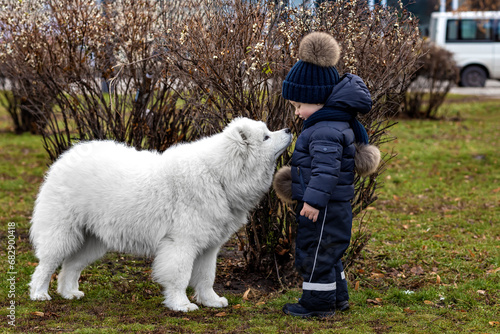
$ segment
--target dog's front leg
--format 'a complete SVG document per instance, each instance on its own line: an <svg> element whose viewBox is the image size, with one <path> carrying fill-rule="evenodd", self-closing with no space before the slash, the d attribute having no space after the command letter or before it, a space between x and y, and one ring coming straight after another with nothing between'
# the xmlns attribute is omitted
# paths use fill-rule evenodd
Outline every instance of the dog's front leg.
<svg viewBox="0 0 500 334"><path fill-rule="evenodd" d="M196 255L196 251L190 247L188 243L178 241L176 242L169 238L164 238L160 243L153 265L153 278L164 287L164 297L165 295L164 305L172 310L185 312L197 310L198 306L190 301L187 296L186 292L192 271L194 259Z"/></svg>
<svg viewBox="0 0 500 334"><path fill-rule="evenodd" d="M198 256L194 263L190 284L189 285L195 289L195 297L197 302L209 307L224 307L228 306L228 300L224 297L219 297L213 289L216 272L216 261L218 252L220 248L220 245L210 248Z"/></svg>

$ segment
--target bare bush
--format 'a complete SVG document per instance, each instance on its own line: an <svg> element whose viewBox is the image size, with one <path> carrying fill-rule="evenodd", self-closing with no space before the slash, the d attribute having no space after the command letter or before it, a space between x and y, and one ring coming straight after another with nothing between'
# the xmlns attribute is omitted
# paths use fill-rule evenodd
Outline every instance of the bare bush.
<svg viewBox="0 0 500 334"><path fill-rule="evenodd" d="M46 116L50 114L51 109L53 106L53 102L48 96L44 86L37 83L26 78L9 76L4 74L3 67L0 63L0 94L2 98L0 102L11 118L14 126L14 133L19 134L30 131L33 134L41 134L46 125Z"/></svg>
<svg viewBox="0 0 500 334"><path fill-rule="evenodd" d="M45 147L53 161L76 140L113 139L126 143L139 149L156 149L161 151L181 140L191 140L197 137L199 126L192 126L192 116L196 113L193 107L182 102L176 90L183 90L182 84L168 70L159 54L163 53L163 45L157 43L164 34L161 20L167 12L161 8L154 6L152 1L115 1L103 6L97 6L95 0L67 0L63 1L48 1L46 6L34 8L26 2L11 4L10 11L18 14L13 21L2 17L3 22L13 23L6 26L12 39L6 44L4 54L7 75L13 78L24 78L20 82L20 90L25 91L27 100L36 100L27 87L34 81L56 105L49 114L45 114L47 126L43 132Z"/></svg>
<svg viewBox="0 0 500 334"><path fill-rule="evenodd" d="M261 3L228 0L169 2L123 0L96 6L93 0L49 1L45 11L27 9L26 2L11 2L15 20L0 17L13 38L2 48L0 59L9 61L9 74L28 78L42 85L56 105L47 118L48 125L43 134L47 151L53 160L74 141L109 138L124 142L139 149L154 149L162 151L175 142L193 140L199 136L219 132L233 117L244 116L263 121L273 130L289 126L294 134L300 133L302 123L294 118L292 108L281 96L281 85L288 71L295 64L298 44L302 36L313 30L330 32L341 44L343 52L338 68L340 73L350 72L361 76L367 83L374 101L373 111L361 120L369 131L371 143L379 146L389 140L390 116L398 112L405 92L418 65L420 41L415 20L404 10L377 8L371 13L364 4L348 1L324 2L313 13L297 8L286 8L273 2ZM289 267L293 264L293 242L295 235L295 222L293 208L283 205L271 191L251 215L242 243L249 268L267 273ZM353 213L358 213L376 200L378 178L377 174L365 179L357 178ZM366 242L366 232L360 235L357 249L348 253L355 258ZM278 168L288 163L291 157L291 149L280 158ZM109 85L110 94L102 93L102 84Z"/></svg>
<svg viewBox="0 0 500 334"><path fill-rule="evenodd" d="M282 12L272 4L262 4L258 5L243 1L229 1L219 0L184 20L182 25L173 27L167 41L169 49L167 63L171 70L175 70L198 89L198 96L186 97L200 111L198 115L200 123L209 125L211 133L219 132L233 117L242 116L267 122L269 128L274 130L290 126L296 134L299 130L293 119L293 113L289 110L281 96L281 85L287 71L293 64L293 60L283 45L284 37L277 29L277 25L282 19ZM280 240L290 240L289 236L294 220L289 217L285 218L286 212L274 194L268 194L251 216L250 222L246 228L246 241L244 246L247 262L252 269L266 271L273 267L274 254ZM290 250L289 246L277 252L289 261ZM291 156L291 150L282 155L280 165L287 163Z"/></svg>
<svg viewBox="0 0 500 334"><path fill-rule="evenodd" d="M424 56L420 58L421 66L412 79L412 84L409 89L403 104L402 115L411 118L435 118L439 108L444 101L446 96L452 87L457 84L459 77L459 71L455 61L453 60L452 53L430 42L426 42L422 50Z"/></svg>

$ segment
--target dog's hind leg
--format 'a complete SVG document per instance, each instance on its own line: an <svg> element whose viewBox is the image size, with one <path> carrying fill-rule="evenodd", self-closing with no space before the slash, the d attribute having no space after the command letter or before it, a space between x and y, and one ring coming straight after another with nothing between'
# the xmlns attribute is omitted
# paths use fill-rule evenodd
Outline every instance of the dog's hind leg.
<svg viewBox="0 0 500 334"><path fill-rule="evenodd" d="M66 257L77 249L81 243L77 235L70 233L54 233L48 229L43 229L40 224L31 227L31 238L36 250L36 255L39 260L39 263L34 272L31 278L30 287L30 298L33 300L50 300L51 298L48 292L51 276Z"/></svg>
<svg viewBox="0 0 500 334"><path fill-rule="evenodd" d="M44 257L39 259L39 263L34 272L31 279L30 286L30 296L31 300L51 300L48 290L50 282L52 275L59 265L63 259L57 258Z"/></svg>
<svg viewBox="0 0 500 334"><path fill-rule="evenodd" d="M153 265L152 271L154 280L161 284L164 288L164 297L165 295L164 305L172 310L186 312L198 309L197 305L190 302L186 294L186 290L188 286L192 270L194 259L196 255L196 250L191 248L187 242L175 242L169 238L163 238L159 245Z"/></svg>
<svg viewBox="0 0 500 334"><path fill-rule="evenodd" d="M87 235L83 244L79 250L64 260L60 274L58 276L58 286L57 291L63 298L67 299L80 298L84 296L84 293L78 290L79 286L78 282L81 272L86 266L102 257L107 251L107 249L103 242L101 241L93 235Z"/></svg>
<svg viewBox="0 0 500 334"><path fill-rule="evenodd" d="M197 301L205 306L212 307L224 307L228 306L228 300L224 297L219 297L213 289L216 271L216 262L217 256L220 246L216 246L208 249L197 257L194 264L190 284L195 290L195 297Z"/></svg>

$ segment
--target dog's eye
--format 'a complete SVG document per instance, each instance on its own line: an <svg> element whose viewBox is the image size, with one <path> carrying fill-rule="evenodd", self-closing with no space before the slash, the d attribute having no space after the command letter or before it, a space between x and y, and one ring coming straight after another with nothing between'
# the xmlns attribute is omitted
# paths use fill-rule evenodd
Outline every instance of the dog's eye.
<svg viewBox="0 0 500 334"><path fill-rule="evenodd" d="M269 138L270 140L270 136L266 135L264 138L264 141L268 140Z"/></svg>

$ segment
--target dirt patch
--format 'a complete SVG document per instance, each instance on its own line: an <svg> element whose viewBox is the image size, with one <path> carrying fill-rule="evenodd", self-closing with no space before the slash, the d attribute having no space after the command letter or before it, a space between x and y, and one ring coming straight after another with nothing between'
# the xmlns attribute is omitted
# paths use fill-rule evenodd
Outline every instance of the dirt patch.
<svg viewBox="0 0 500 334"><path fill-rule="evenodd" d="M243 251L234 250L233 245L229 244L222 248L219 254L216 275L216 279L214 285L215 290L220 292L224 291L229 293L238 294L242 294L250 288L254 296L262 294L267 294L281 290L279 281L274 273L265 274L252 272L247 269Z"/></svg>
<svg viewBox="0 0 500 334"><path fill-rule="evenodd" d="M373 321L368 321L368 323L376 334L380 334L389 332L392 328L393 327L382 323L381 320L377 320Z"/></svg>

